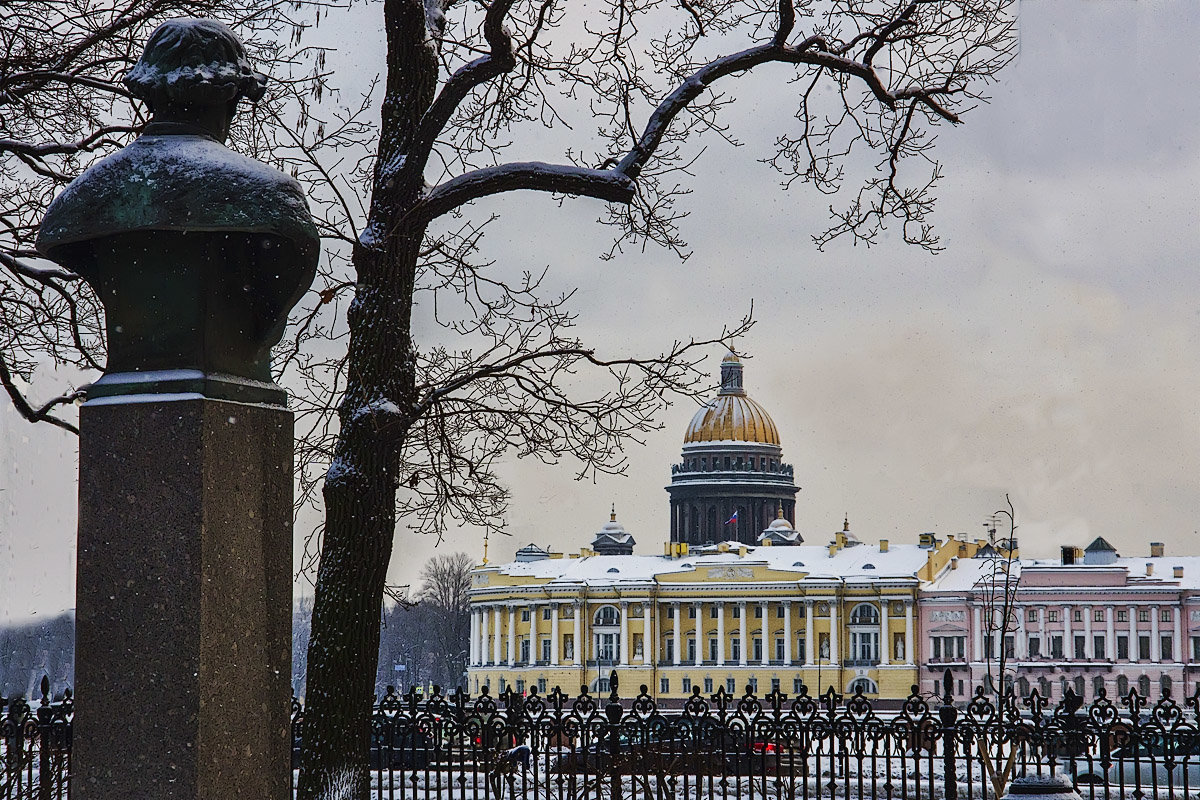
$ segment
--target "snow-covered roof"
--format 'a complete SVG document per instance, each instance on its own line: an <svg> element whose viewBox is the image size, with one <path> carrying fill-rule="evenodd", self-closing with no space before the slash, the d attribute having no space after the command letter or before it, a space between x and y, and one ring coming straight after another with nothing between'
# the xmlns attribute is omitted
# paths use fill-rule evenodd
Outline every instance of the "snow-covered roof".
<svg viewBox="0 0 1200 800"><path fill-rule="evenodd" d="M682 557L635 555L608 556L602 555L494 565L488 567L505 576L539 579L543 584L600 586L637 582L652 582L658 576L694 573L697 584L711 581L705 568L722 566L763 567L775 571L794 574L797 581L806 578L811 580L914 579L919 569L926 563L928 551L913 545L893 545L884 553L875 545L863 545L839 550L831 556L828 547L807 545L784 547L754 547L734 544L725 552L695 552Z"/></svg>
<svg viewBox="0 0 1200 800"><path fill-rule="evenodd" d="M1063 565L1059 559L1026 559L1014 560L1012 567L1017 576L1026 576L1021 588L1027 588L1039 574L1046 576L1037 582L1040 589L1051 584L1055 591L1111 591L1115 588L1130 591L1157 587L1187 590L1200 590L1200 556L1164 556L1160 557L1120 557L1107 564L1077 564ZM995 572L997 560L982 558L959 559L954 570L948 566L930 582L922 586L924 592L944 593L965 592L985 584ZM1182 577L1175 578L1175 567L1182 567ZM1146 574L1147 565L1151 565L1151 575ZM1113 572L1125 574L1119 578Z"/></svg>

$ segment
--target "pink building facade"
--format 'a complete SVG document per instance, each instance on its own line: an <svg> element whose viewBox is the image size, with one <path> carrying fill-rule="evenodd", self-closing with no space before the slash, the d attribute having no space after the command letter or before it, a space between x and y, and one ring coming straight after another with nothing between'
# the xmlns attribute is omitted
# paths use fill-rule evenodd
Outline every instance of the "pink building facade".
<svg viewBox="0 0 1200 800"><path fill-rule="evenodd" d="M1004 584L1003 561L986 557L954 559L921 587L919 601L920 691L937 692L946 669L951 669L956 697L965 700L974 687L998 679L1000 647L1006 654L1005 673L1021 696L1035 689L1054 703L1062 699L1068 688L1091 703L1103 688L1109 698L1136 689L1156 700L1164 689L1177 699L1194 692L1200 676L1200 556L1168 557L1156 542L1147 558L1121 557L1104 539L1097 539L1085 551L1066 547L1060 560L1022 560L1012 565L1015 604L1007 626L999 626L1002 592L991 589Z"/></svg>

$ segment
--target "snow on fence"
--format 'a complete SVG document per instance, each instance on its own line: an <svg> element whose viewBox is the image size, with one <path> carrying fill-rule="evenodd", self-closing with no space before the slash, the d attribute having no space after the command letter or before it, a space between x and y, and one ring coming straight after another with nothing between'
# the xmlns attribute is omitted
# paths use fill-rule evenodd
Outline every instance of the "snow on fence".
<svg viewBox="0 0 1200 800"><path fill-rule="evenodd" d="M375 707L369 760L372 798L391 800L803 800L825 798L924 800L991 800L1012 776L1057 774L1069 776L1085 798L1200 798L1200 690L1179 704L1166 691L1155 704L1135 691L1113 701L1102 693L1088 706L1070 692L1053 708L1035 691L1027 697L990 698L981 687L966 701L952 697L949 682L942 697L923 697L914 690L897 713L877 711L861 693L846 697L830 690L818 696L781 694L731 696L722 689L706 699L696 690L681 710L660 709L643 686L637 697L620 698L614 679L610 696L503 692L500 696L433 693L429 698L389 691ZM20 698L0 701L0 800L48 800L70 797L71 693L52 703L46 679L36 708ZM293 701L294 755L304 728L304 709Z"/></svg>

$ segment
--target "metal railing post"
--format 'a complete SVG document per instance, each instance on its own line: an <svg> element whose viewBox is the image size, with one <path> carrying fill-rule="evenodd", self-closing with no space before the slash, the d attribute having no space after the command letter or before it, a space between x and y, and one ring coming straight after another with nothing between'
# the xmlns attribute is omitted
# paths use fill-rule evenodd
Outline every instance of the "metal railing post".
<svg viewBox="0 0 1200 800"><path fill-rule="evenodd" d="M50 685L48 675L44 675L40 686L42 696L37 712L37 724L39 752L39 765L38 800L51 800L53 793L54 777L53 773L51 740L53 735L53 710L50 705L49 693Z"/></svg>
<svg viewBox="0 0 1200 800"><path fill-rule="evenodd" d="M623 711L619 698L617 673L614 669L610 675L610 693L608 702L605 707L605 713L609 723L609 767L611 771L611 800L621 800L622 794L622 781L618 756L620 744L620 724Z"/></svg>
<svg viewBox="0 0 1200 800"><path fill-rule="evenodd" d="M945 800L957 800L958 796L956 761L957 728L956 723L958 711L953 704L953 680L951 671L948 667L944 674L942 704L939 710L939 715L942 726L941 734L943 750L944 792Z"/></svg>

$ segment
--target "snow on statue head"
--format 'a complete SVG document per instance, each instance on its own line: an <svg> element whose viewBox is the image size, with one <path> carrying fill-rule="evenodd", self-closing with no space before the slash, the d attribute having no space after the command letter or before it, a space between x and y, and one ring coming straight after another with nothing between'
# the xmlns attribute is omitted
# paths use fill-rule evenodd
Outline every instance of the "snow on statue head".
<svg viewBox="0 0 1200 800"><path fill-rule="evenodd" d="M133 96L144 101L153 113L157 122L173 122L206 128L223 142L237 104L243 97L257 102L265 93L266 77L251 68L243 44L227 26L214 20L206 19L180 18L164 22L151 35L140 59L123 79Z"/></svg>

